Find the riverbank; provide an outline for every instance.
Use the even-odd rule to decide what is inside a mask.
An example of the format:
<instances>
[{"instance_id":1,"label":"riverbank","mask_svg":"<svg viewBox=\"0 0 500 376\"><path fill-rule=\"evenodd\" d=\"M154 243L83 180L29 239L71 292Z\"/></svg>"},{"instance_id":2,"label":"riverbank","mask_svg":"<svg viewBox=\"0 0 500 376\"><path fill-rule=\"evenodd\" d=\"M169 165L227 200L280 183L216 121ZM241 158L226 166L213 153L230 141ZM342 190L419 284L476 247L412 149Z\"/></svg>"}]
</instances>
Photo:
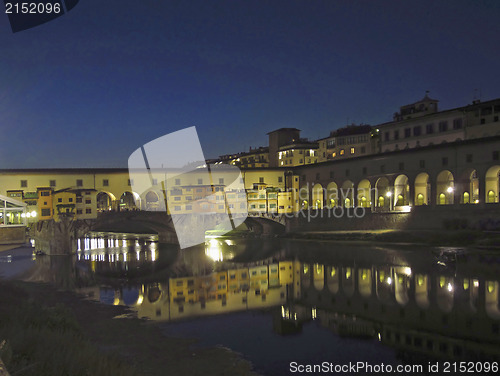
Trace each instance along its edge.
<instances>
[{"instance_id":1,"label":"riverbank","mask_svg":"<svg viewBox=\"0 0 500 376\"><path fill-rule=\"evenodd\" d=\"M469 246L493 248L498 248L500 251L500 232L493 232L469 230L452 230L448 231L444 230L434 231L430 230L426 231L423 230L419 231L413 230L409 231L401 230L362 230L358 231L309 231L289 233L283 235L284 238L313 240L348 241L362 242L399 243L435 246Z\"/></svg>"},{"instance_id":2,"label":"riverbank","mask_svg":"<svg viewBox=\"0 0 500 376\"><path fill-rule=\"evenodd\" d=\"M233 352L220 348L200 349L192 350L192 345L197 341L193 340L164 337L158 327L149 322L135 318L124 306L108 306L95 302L86 300L69 291L59 291L47 284L40 284L0 280L0 340L6 339L8 344L1 354L11 375L21 371L23 375L77 375L81 374L104 375L248 375L257 375L250 370L252 365Z\"/></svg>"}]
</instances>

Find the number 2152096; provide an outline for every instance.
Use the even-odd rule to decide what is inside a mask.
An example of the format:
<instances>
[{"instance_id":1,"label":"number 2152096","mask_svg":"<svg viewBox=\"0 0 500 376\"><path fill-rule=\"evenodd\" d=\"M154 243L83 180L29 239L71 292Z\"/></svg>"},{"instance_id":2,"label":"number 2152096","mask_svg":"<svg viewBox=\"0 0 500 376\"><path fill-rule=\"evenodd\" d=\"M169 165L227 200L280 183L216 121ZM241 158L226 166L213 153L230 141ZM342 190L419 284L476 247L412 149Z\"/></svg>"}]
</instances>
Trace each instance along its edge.
<instances>
[{"instance_id":1,"label":"number 2152096","mask_svg":"<svg viewBox=\"0 0 500 376\"><path fill-rule=\"evenodd\" d=\"M8 14L47 14L54 13L56 14L61 13L61 4L57 2L51 3L52 2L42 3L34 3L25 2L21 3L6 3L5 6L6 6L5 13Z\"/></svg>"}]
</instances>

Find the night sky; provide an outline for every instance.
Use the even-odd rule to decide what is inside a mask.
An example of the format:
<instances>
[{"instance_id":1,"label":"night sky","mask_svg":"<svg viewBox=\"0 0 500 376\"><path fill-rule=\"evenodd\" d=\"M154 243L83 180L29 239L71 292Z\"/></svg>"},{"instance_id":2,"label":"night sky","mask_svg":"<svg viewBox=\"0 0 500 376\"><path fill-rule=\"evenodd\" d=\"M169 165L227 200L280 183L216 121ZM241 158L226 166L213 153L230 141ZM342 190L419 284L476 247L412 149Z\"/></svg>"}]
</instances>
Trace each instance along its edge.
<instances>
[{"instance_id":1,"label":"night sky","mask_svg":"<svg viewBox=\"0 0 500 376\"><path fill-rule=\"evenodd\" d=\"M500 97L500 1L441 1L271 0L188 1L170 0L81 0L77 6L64 16L29 30L12 33L6 14L0 15L0 125L1 132L0 168L61 167L126 167L129 155L143 144L171 132L196 125L206 158L246 150L250 147L267 145L267 132L282 127L295 127L302 130L302 136L312 139L326 137L330 131L352 122L374 124L390 121L399 106L417 101L429 90L431 97L440 100L440 110L470 104L475 97L487 100Z\"/></svg>"}]
</instances>

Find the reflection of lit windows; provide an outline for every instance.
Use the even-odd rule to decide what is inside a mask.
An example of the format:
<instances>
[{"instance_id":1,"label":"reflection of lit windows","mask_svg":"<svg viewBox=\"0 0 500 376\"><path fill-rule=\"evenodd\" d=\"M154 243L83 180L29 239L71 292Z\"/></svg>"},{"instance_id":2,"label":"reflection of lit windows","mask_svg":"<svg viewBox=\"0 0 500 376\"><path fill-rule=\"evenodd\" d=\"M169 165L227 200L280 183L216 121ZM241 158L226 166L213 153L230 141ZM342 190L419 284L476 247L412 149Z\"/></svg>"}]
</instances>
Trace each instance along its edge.
<instances>
[{"instance_id":1,"label":"reflection of lit windows","mask_svg":"<svg viewBox=\"0 0 500 376\"><path fill-rule=\"evenodd\" d=\"M344 155L344 151L345 153L344 149L341 149L340 151L340 155Z\"/></svg>"},{"instance_id":2,"label":"reflection of lit windows","mask_svg":"<svg viewBox=\"0 0 500 376\"><path fill-rule=\"evenodd\" d=\"M345 277L346 279L350 279L352 271L351 268L346 268Z\"/></svg>"},{"instance_id":3,"label":"reflection of lit windows","mask_svg":"<svg viewBox=\"0 0 500 376\"><path fill-rule=\"evenodd\" d=\"M353 147L351 147L350 152L352 154L356 153L355 152L355 148Z\"/></svg>"},{"instance_id":4,"label":"reflection of lit windows","mask_svg":"<svg viewBox=\"0 0 500 376\"><path fill-rule=\"evenodd\" d=\"M332 155L332 157L336 157L336 152L333 152Z\"/></svg>"}]
</instances>

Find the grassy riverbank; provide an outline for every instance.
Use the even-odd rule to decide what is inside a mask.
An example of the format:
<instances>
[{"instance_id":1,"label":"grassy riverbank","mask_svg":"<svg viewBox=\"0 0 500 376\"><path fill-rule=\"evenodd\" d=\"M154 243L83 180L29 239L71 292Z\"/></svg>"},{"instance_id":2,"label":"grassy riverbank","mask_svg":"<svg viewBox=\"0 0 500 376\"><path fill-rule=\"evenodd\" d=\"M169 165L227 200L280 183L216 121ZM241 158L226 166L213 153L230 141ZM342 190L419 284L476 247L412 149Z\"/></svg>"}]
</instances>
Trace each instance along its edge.
<instances>
[{"instance_id":1,"label":"grassy riverbank","mask_svg":"<svg viewBox=\"0 0 500 376\"><path fill-rule=\"evenodd\" d=\"M162 335L156 325L134 318L115 318L120 316L128 317L126 307L108 306L83 299L70 292L55 290L51 285L8 281L0 281L0 342L4 339L8 342L0 354L11 374L34 375L107 375L254 375L250 370L250 364L231 352L221 348L191 350L194 340L168 338Z\"/></svg>"}]
</instances>

